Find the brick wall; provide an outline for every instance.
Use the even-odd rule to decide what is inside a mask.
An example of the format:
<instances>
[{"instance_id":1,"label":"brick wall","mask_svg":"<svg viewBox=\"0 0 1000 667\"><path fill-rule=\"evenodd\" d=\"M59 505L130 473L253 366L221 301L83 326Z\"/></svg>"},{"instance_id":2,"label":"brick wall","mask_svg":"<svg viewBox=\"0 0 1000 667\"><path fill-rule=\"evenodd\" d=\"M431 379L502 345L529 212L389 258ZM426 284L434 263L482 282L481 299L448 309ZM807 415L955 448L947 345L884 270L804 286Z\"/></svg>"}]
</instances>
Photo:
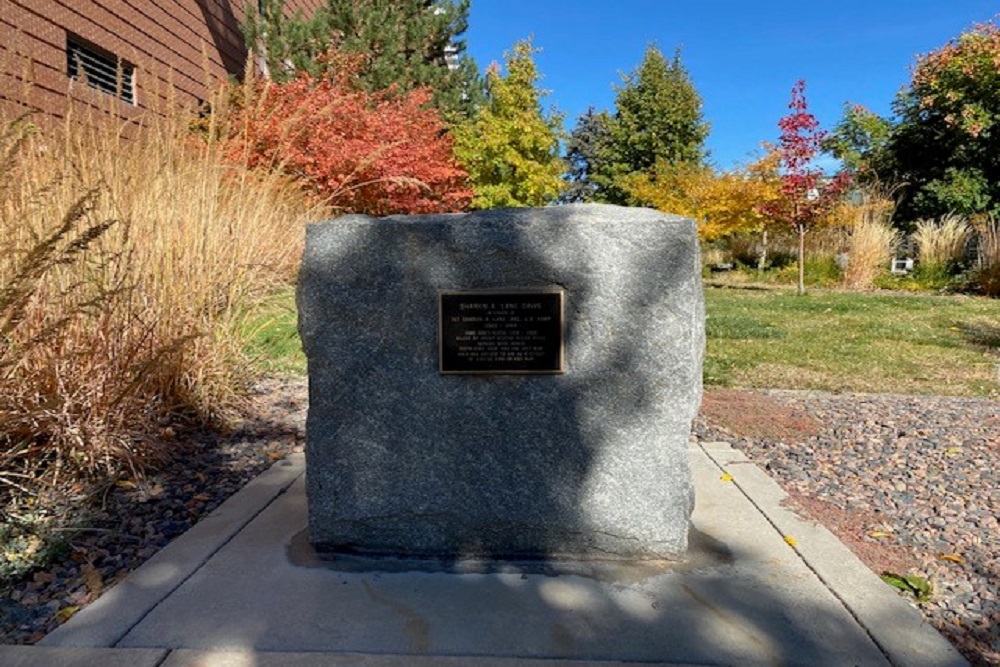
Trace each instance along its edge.
<instances>
[{"instance_id":1,"label":"brick wall","mask_svg":"<svg viewBox=\"0 0 1000 667\"><path fill-rule=\"evenodd\" d=\"M168 99L173 89L177 103L192 103L207 98L207 82L243 74L247 55L239 25L245 19L245 0L0 0L0 101L25 105L56 117L64 117L69 104L66 93L71 90L74 98L105 106L111 97L71 79L67 72L67 35L99 50L135 64L136 106L116 101L118 114L128 118L138 108L154 108ZM325 0L290 0L286 3L289 13L299 9L309 14Z\"/></svg>"}]
</instances>

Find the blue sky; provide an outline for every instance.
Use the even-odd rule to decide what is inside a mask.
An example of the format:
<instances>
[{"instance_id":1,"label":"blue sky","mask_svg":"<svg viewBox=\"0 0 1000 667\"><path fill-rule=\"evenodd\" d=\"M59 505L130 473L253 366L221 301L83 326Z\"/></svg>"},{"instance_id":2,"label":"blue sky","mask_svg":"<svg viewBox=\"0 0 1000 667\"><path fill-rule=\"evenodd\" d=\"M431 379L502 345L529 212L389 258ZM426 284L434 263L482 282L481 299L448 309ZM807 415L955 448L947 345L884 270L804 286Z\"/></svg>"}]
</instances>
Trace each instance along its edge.
<instances>
[{"instance_id":1,"label":"blue sky","mask_svg":"<svg viewBox=\"0 0 1000 667\"><path fill-rule=\"evenodd\" d=\"M777 120L786 113L791 89L797 79L806 79L809 109L827 129L839 120L845 102L859 103L882 115L890 115L893 96L906 83L917 55L941 47L973 24L992 20L1000 11L998 0L835 0L827 2L796 2L781 0L472 0L469 30L465 35L469 52L483 69L493 61L503 62L503 54L518 40L531 36L541 51L536 57L542 88L551 92L544 103L566 114L567 131L588 107L613 110L615 84L621 81L620 74L636 69L648 44L655 45L669 57L681 47L682 60L703 100L705 117L712 127L707 144L713 164L727 169L750 160L762 141L778 139Z\"/></svg>"}]
</instances>

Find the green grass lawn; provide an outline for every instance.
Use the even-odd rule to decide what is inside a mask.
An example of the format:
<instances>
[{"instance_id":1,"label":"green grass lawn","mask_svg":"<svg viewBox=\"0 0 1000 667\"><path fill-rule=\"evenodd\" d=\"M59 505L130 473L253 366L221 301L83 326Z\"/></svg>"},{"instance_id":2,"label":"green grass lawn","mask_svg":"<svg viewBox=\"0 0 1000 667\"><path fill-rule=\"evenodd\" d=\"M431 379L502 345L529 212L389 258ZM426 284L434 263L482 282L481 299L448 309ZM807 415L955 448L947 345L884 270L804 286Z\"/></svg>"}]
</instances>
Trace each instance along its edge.
<instances>
[{"instance_id":1,"label":"green grass lawn","mask_svg":"<svg viewBox=\"0 0 1000 667\"><path fill-rule=\"evenodd\" d=\"M815 290L802 297L785 290L750 290L706 287L706 299L708 340L705 367L705 383L743 387L809 389L887 393L1000 396L997 366L1000 362L1000 301L962 296L918 296L890 293L874 294Z\"/></svg>"},{"instance_id":2,"label":"green grass lawn","mask_svg":"<svg viewBox=\"0 0 1000 667\"><path fill-rule=\"evenodd\" d=\"M917 296L894 293L875 294L814 290L801 298L789 290L761 290L706 287L707 328L706 385L892 393L988 396L1000 396L1000 300L960 296ZM296 319L293 290L281 290L248 316L245 332L251 352L266 371L305 373L305 362L296 333Z\"/></svg>"},{"instance_id":3,"label":"green grass lawn","mask_svg":"<svg viewBox=\"0 0 1000 667\"><path fill-rule=\"evenodd\" d=\"M273 294L246 315L242 330L247 350L258 367L267 373L279 373L306 374L306 362L297 331L297 313L294 288L285 288Z\"/></svg>"}]
</instances>

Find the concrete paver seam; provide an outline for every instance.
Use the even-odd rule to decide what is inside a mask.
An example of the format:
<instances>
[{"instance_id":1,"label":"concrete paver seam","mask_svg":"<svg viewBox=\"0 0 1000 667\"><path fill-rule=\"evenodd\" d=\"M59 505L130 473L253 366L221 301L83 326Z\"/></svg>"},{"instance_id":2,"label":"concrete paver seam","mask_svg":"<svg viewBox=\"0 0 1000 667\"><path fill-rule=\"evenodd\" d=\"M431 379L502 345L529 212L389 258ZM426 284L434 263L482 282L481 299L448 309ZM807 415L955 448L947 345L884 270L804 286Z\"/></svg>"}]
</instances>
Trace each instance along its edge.
<instances>
[{"instance_id":1,"label":"concrete paver seam","mask_svg":"<svg viewBox=\"0 0 1000 667\"><path fill-rule=\"evenodd\" d=\"M895 661L890 652L862 620L852 607L816 569L795 545L789 544L789 546L809 571L813 573L839 602L851 617L855 619L859 626L872 641L889 663L896 667L908 667ZM744 496L775 530L779 535L786 536L776 522L747 491L739 482L738 477L734 476L731 481L740 492ZM701 443L697 445L722 473L727 473L725 466L718 460Z\"/></svg>"},{"instance_id":2,"label":"concrete paver seam","mask_svg":"<svg viewBox=\"0 0 1000 667\"><path fill-rule=\"evenodd\" d=\"M119 645L129 633L138 626L171 595L179 589L222 549L232 541L240 532L263 512L268 507L285 493L304 473L304 468L280 486L268 501L259 508L253 514L246 517L237 524L237 528L231 532L228 538L218 544L208 553L201 558L196 567L190 569L189 573L181 579L154 604L149 608L119 636L115 639L111 646L117 648L124 648Z\"/></svg>"}]
</instances>

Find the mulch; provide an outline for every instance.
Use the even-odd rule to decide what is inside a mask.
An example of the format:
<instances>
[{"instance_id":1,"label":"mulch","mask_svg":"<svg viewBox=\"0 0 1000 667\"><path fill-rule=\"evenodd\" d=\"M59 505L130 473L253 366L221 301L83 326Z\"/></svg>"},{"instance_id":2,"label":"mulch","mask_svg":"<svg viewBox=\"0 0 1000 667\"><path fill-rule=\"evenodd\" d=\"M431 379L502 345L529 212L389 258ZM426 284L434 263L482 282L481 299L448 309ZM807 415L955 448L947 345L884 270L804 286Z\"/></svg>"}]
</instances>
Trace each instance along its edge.
<instances>
[{"instance_id":1,"label":"mulch","mask_svg":"<svg viewBox=\"0 0 1000 667\"><path fill-rule=\"evenodd\" d=\"M983 399L709 389L692 433L701 441L729 441L770 473L790 495L790 503L805 515L826 525L874 571L922 575L934 585L933 598L917 607L974 665L1000 665L1000 402ZM253 416L228 435L204 434L182 438L176 460L139 484L112 487L87 518L87 528L71 535L67 558L0 592L0 643L33 643L134 569L278 459L303 449L307 399L304 379L269 380L256 388Z\"/></svg>"},{"instance_id":2,"label":"mulch","mask_svg":"<svg viewBox=\"0 0 1000 667\"><path fill-rule=\"evenodd\" d=\"M0 593L0 644L33 644L144 562L279 459L304 449L304 427L307 399L304 379L287 381L269 380L258 385L252 394L250 416L228 433L188 433L164 444L175 451L172 461L136 484L124 483L107 489L77 519L84 528L70 535L66 557Z\"/></svg>"}]
</instances>

